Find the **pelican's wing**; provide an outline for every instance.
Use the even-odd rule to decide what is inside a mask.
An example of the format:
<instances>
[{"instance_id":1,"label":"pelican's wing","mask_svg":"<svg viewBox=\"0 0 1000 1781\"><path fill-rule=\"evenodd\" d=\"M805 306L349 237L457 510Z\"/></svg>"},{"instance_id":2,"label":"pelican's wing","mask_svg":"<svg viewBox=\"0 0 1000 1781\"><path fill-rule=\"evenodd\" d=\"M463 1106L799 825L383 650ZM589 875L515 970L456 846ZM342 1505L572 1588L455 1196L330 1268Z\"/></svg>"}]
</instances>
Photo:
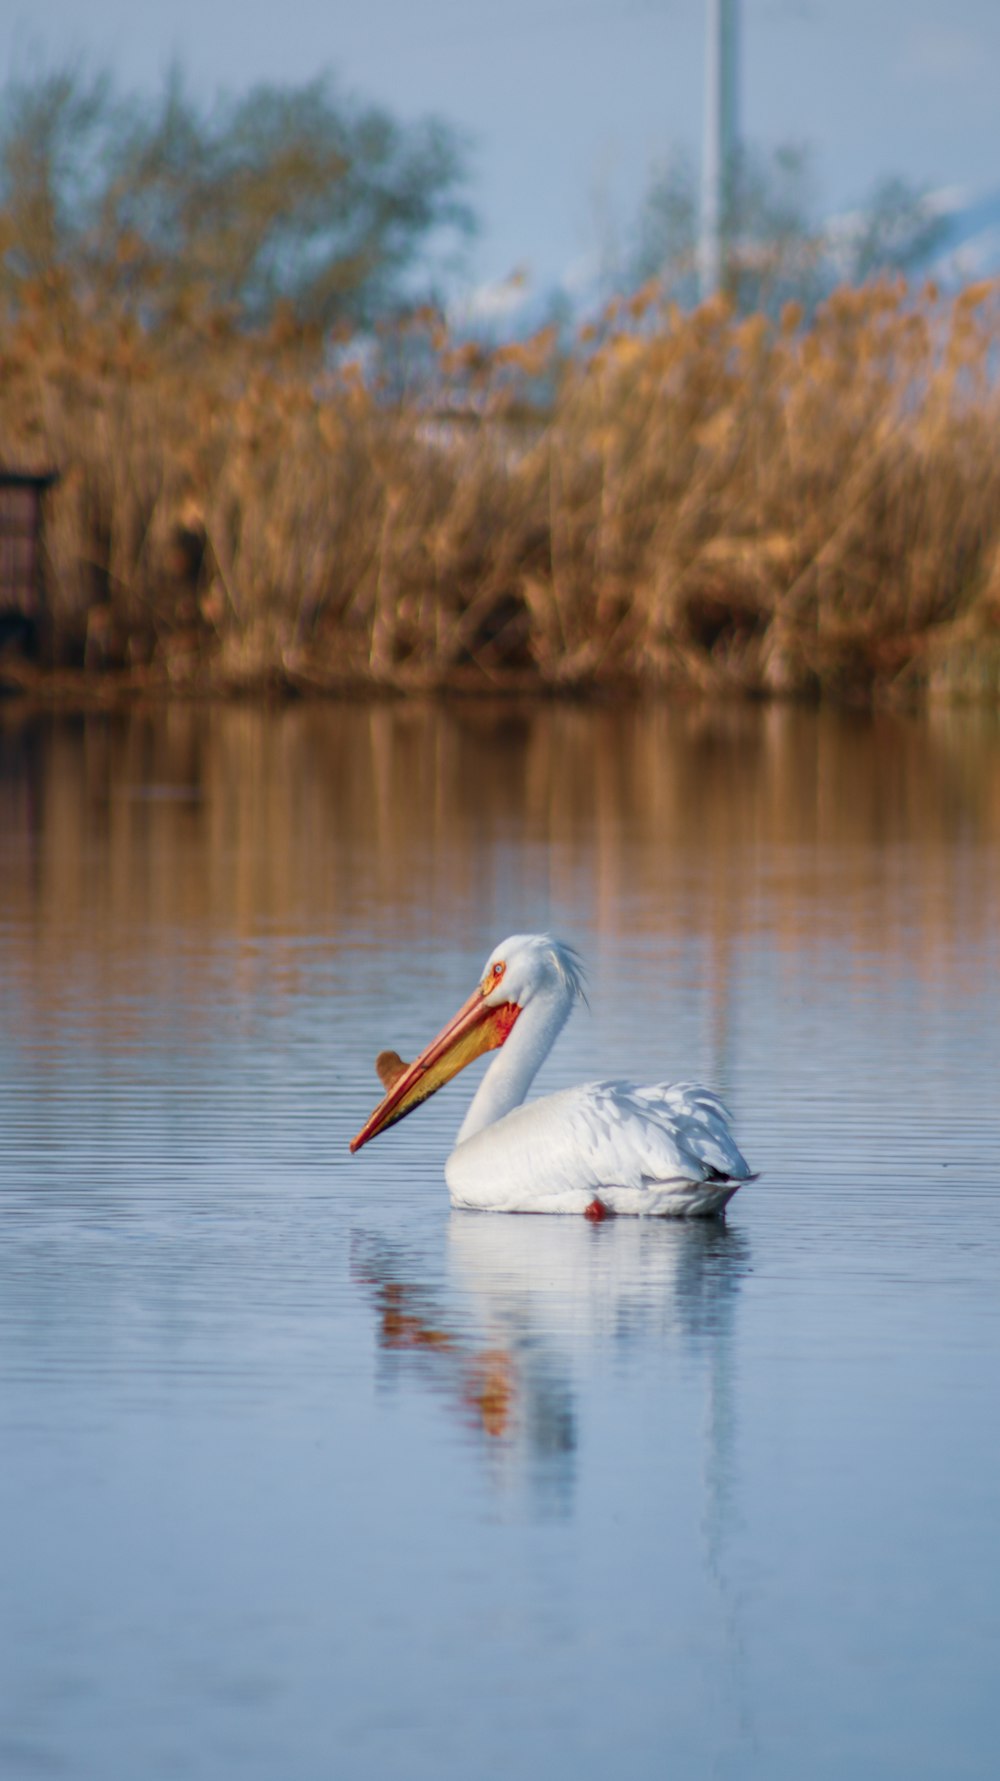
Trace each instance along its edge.
<instances>
[{"instance_id":1,"label":"pelican's wing","mask_svg":"<svg viewBox=\"0 0 1000 1781\"><path fill-rule=\"evenodd\" d=\"M638 1086L625 1082L598 1082L574 1091L576 1105L566 1110L599 1180L628 1187L642 1187L679 1181L696 1183L716 1179L744 1181L752 1174L733 1138L727 1109L717 1095L695 1084L661 1084Z\"/></svg>"}]
</instances>

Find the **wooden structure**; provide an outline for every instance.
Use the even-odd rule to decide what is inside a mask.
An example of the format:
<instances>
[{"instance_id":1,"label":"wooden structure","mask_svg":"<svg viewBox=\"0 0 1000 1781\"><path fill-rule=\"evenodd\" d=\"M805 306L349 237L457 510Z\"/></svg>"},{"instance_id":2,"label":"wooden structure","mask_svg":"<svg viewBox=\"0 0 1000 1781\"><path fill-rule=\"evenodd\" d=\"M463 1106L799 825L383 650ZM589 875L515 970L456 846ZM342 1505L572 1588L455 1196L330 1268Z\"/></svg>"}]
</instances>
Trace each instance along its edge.
<instances>
[{"instance_id":1,"label":"wooden structure","mask_svg":"<svg viewBox=\"0 0 1000 1781\"><path fill-rule=\"evenodd\" d=\"M45 620L45 592L42 564L43 499L46 492L58 479L58 472L27 473L0 469L0 648L6 643L14 643L27 652L34 653L39 647Z\"/></svg>"}]
</instances>

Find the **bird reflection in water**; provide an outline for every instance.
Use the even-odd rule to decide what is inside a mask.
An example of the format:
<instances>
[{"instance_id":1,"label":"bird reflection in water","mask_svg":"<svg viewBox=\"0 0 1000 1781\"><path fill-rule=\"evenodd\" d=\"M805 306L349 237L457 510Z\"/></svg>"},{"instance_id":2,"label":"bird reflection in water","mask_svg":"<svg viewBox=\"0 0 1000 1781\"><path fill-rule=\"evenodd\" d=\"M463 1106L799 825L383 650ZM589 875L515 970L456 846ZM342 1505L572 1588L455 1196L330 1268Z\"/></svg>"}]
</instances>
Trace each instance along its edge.
<instances>
[{"instance_id":1,"label":"bird reflection in water","mask_svg":"<svg viewBox=\"0 0 1000 1781\"><path fill-rule=\"evenodd\" d=\"M448 1316L430 1291L415 1281L400 1276L414 1262L411 1255L387 1241L357 1234L352 1251L352 1276L374 1292L379 1319L377 1339L380 1350L391 1355L413 1354L430 1361L423 1373L461 1409L464 1418L487 1437L498 1440L509 1432L518 1391L517 1370L514 1352L501 1346L479 1347L447 1326Z\"/></svg>"},{"instance_id":2,"label":"bird reflection in water","mask_svg":"<svg viewBox=\"0 0 1000 1781\"><path fill-rule=\"evenodd\" d=\"M443 1250L421 1252L381 1235L356 1232L352 1252L352 1275L374 1298L379 1349L393 1360L392 1379L420 1380L444 1398L490 1455L490 1471L501 1490L526 1487L536 1506L548 1513L569 1514L575 1481L580 1395L587 1381L589 1357L612 1347L627 1355L653 1347L666 1358L678 1348L701 1362L706 1392L705 1529L710 1547L719 1547L720 1524L733 1495L735 1416L732 1352L734 1319L740 1282L750 1268L746 1236L720 1223L614 1220L602 1225L528 1217L494 1220L483 1215L453 1212L445 1228Z\"/></svg>"}]
</instances>

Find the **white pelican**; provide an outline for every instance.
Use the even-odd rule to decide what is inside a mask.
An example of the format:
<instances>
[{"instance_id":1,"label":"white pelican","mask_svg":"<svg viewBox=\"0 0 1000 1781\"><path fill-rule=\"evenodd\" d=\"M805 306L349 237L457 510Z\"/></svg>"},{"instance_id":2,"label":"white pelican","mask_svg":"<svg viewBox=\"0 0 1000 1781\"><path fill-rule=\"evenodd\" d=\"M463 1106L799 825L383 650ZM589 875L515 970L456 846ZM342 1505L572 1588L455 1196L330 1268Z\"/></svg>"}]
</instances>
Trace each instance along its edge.
<instances>
[{"instance_id":1,"label":"white pelican","mask_svg":"<svg viewBox=\"0 0 1000 1781\"><path fill-rule=\"evenodd\" d=\"M478 1087L444 1168L453 1206L487 1211L574 1213L598 1220L610 1214L704 1217L720 1212L751 1171L732 1138L727 1111L716 1094L691 1084L636 1085L618 1081L601 1081L563 1090L522 1106L528 1088L583 991L580 961L571 948L547 935L515 935L493 949L479 984L462 1008L412 1064L404 1064L395 1052L382 1052L375 1064L387 1093L349 1147L353 1152L411 1111L487 1050L502 1048Z\"/></svg>"}]
</instances>

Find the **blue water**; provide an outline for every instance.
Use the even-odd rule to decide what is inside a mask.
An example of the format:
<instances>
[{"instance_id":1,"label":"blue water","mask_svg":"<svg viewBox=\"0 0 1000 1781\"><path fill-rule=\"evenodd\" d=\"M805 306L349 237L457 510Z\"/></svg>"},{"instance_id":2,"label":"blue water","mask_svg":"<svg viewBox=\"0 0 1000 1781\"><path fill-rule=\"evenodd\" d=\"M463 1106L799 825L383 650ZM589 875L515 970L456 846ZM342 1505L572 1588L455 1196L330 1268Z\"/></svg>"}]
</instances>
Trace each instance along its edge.
<instances>
[{"instance_id":1,"label":"blue water","mask_svg":"<svg viewBox=\"0 0 1000 1781\"><path fill-rule=\"evenodd\" d=\"M0 743L0 1774L128 1781L162 1776L249 1781L728 1778L993 1777L1000 1724L1000 723L973 713L923 721L794 713L361 708L181 711L71 721L7 714ZM441 1166L469 1092L463 1078L354 1159L346 1145L380 1095L371 1060L387 1044L409 1055L463 1000L494 941L526 927L552 927L588 959L590 1010L573 1018L540 1087L606 1074L701 1077L724 1091L758 1180L737 1194L725 1225L507 1218L450 1212Z\"/></svg>"}]
</instances>

